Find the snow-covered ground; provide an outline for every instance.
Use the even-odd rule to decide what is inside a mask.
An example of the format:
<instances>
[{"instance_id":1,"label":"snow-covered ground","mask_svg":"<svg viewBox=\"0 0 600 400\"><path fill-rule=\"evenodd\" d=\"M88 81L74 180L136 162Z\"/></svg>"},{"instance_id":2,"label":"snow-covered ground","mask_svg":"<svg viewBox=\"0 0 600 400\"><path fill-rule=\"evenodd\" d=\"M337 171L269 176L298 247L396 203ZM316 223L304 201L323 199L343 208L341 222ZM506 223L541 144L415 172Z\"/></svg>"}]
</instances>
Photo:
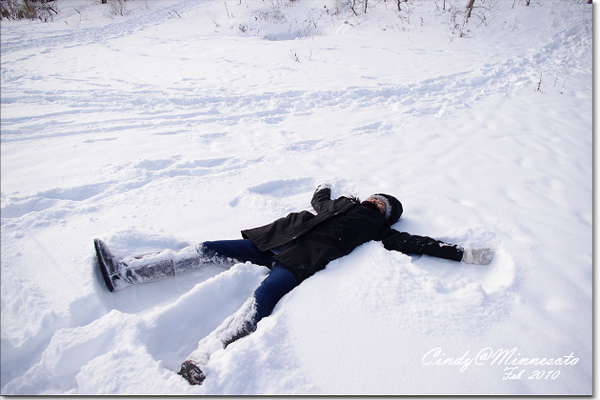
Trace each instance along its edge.
<instances>
[{"instance_id":1,"label":"snow-covered ground","mask_svg":"<svg viewBox=\"0 0 600 400\"><path fill-rule=\"evenodd\" d=\"M590 394L592 390L592 6L581 1L486 1L465 27L452 25L452 14L467 1L410 1L399 14L394 1L372 2L367 14L357 16L334 0L127 1L124 16L111 15L109 6L93 0L58 0L59 13L52 21L1 21L1 394ZM272 316L261 321L256 332L213 355L203 386L191 386L175 373L196 344L242 304L269 271L265 268L241 263L226 271L218 267L109 294L96 270L92 239L103 238L120 256L177 248L207 240L240 238L239 230L265 224L292 211L308 209L313 190L321 181L333 184L333 196L390 192L403 202L405 214L393 228L465 245L493 246L498 253L491 266L477 266L386 251L380 243L367 243L315 275L283 298ZM531 358L547 359L539 365L514 365Z\"/></svg>"}]
</instances>

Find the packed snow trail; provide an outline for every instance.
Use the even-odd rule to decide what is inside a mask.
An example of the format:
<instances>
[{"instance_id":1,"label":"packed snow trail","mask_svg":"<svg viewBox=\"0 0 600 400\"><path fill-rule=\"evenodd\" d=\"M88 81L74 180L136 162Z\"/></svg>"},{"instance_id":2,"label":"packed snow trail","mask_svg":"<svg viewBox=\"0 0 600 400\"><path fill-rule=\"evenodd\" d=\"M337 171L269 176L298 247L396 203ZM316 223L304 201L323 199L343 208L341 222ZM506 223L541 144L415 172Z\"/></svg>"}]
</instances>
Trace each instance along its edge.
<instances>
[{"instance_id":1,"label":"packed snow trail","mask_svg":"<svg viewBox=\"0 0 600 400\"><path fill-rule=\"evenodd\" d=\"M449 15L431 2L416 4L400 15L381 3L364 15L336 14L336 2L253 2L185 1L129 2L126 16L111 16L102 5L79 0L61 0L54 22L2 21L1 58L2 394L590 394L592 384L592 107L591 6L569 1L550 1L526 7L520 2L498 2L485 14L487 25L471 23L461 38L448 26ZM495 247L497 255L490 267L473 266L385 251L380 243L368 243L316 274L282 299L272 316L261 321L256 332L213 356L202 387L190 387L176 372L197 343L242 305L269 270L242 263L227 270L216 266L171 279L108 293L95 266L93 239L100 236L120 256L180 248L206 240L238 238L241 229L262 225L293 211L307 209L317 183L331 182L334 196L388 192L401 199L406 213L393 228L458 244ZM523 379L506 379L508 364L467 361L489 351L515 350L513 358L578 358L575 364L524 366Z\"/></svg>"}]
</instances>

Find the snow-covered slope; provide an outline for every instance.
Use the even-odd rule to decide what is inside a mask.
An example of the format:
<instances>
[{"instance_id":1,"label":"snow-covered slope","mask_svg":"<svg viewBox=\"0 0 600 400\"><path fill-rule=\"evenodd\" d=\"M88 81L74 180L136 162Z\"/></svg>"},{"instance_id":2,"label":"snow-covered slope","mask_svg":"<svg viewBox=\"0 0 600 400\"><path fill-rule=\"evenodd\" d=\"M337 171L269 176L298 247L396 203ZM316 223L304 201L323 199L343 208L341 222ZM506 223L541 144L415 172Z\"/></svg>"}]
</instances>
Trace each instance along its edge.
<instances>
[{"instance_id":1,"label":"snow-covered slope","mask_svg":"<svg viewBox=\"0 0 600 400\"><path fill-rule=\"evenodd\" d=\"M465 26L460 24L462 1L410 1L399 14L395 2L370 2L371 10L357 16L334 0L260 1L127 1L125 16L112 15L108 6L92 0L58 0L60 12L52 22L1 21L1 243L1 394L366 394L591 394L592 378L592 6L578 0L531 2L509 0L486 2ZM219 239L238 238L240 229L262 225L295 210L310 209L309 201L318 182L331 182L334 196L388 192L402 200L405 214L393 228L465 245L493 246L498 253L491 266L477 266L386 251L380 243L367 243L315 275L283 298L272 316L261 321L256 332L212 357L204 386L192 387L175 372L202 338L239 307L269 271L262 267L242 263L226 271L217 267L109 294L96 270L92 239L99 236L123 256ZM514 365L531 358L546 359L537 365Z\"/></svg>"}]
</instances>

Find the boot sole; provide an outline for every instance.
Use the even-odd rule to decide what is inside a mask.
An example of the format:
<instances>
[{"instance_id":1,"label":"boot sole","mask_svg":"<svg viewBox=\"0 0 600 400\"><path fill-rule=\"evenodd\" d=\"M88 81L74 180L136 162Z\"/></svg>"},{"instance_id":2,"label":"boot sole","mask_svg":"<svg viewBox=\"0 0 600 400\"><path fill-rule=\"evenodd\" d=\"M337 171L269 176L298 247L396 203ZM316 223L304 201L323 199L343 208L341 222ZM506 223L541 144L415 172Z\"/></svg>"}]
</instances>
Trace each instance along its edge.
<instances>
[{"instance_id":1,"label":"boot sole","mask_svg":"<svg viewBox=\"0 0 600 400\"><path fill-rule=\"evenodd\" d=\"M187 360L182 365L181 369L178 374L185 378L191 385L201 385L206 378L205 374L202 371L193 361Z\"/></svg>"},{"instance_id":2,"label":"boot sole","mask_svg":"<svg viewBox=\"0 0 600 400\"><path fill-rule=\"evenodd\" d=\"M112 269L112 257L110 251L105 243L99 239L94 239L94 245L99 264L99 267L103 277L106 285L110 292L114 292L115 288L110 278L108 271Z\"/></svg>"}]
</instances>

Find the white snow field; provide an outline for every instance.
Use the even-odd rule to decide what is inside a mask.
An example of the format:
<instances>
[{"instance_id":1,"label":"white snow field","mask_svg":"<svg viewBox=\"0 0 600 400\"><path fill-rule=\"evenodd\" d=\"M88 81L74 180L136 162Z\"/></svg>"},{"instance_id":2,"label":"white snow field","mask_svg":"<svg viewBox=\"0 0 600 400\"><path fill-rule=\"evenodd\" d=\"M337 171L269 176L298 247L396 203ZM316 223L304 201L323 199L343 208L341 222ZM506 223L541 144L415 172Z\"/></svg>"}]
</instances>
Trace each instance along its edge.
<instances>
[{"instance_id":1,"label":"white snow field","mask_svg":"<svg viewBox=\"0 0 600 400\"><path fill-rule=\"evenodd\" d=\"M463 26L466 0L411 0L398 11L396 1L369 1L369 10L353 12L339 0L127 1L123 16L96 0L57 0L60 12L48 21L1 21L1 394L592 394L592 6L585 1L478 0L471 19ZM302 283L282 299L271 316L260 322L256 332L212 356L204 385L191 386L175 372L195 346L248 298L269 270L249 263L226 269L215 267L110 294L96 269L93 238L101 238L120 256L184 247L207 240L240 238L240 230L263 225L294 211L309 209L314 188L323 181L332 184L334 197L352 193L363 198L377 191L396 195L404 204L404 215L394 228L463 245L494 247L497 258L487 267L386 251L380 242L367 243Z\"/></svg>"}]
</instances>

